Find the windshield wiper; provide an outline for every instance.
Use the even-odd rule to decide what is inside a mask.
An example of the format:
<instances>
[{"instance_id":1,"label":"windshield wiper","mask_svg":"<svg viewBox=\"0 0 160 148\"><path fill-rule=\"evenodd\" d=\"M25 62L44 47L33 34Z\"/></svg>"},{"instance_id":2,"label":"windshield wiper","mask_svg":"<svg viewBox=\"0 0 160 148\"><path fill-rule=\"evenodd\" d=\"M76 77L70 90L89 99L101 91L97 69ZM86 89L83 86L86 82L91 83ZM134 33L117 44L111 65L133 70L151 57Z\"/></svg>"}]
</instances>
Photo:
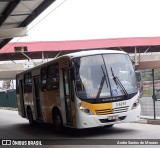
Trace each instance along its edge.
<instances>
[{"instance_id":1,"label":"windshield wiper","mask_svg":"<svg viewBox=\"0 0 160 148\"><path fill-rule=\"evenodd\" d=\"M104 83L105 79L106 81L107 88L108 86L107 79L106 79L106 75L102 66L101 64L101 67L103 74L100 84L100 86L97 94L96 99L99 99L100 94L102 90Z\"/></svg>"},{"instance_id":2,"label":"windshield wiper","mask_svg":"<svg viewBox=\"0 0 160 148\"><path fill-rule=\"evenodd\" d=\"M112 68L113 67L110 67L113 78L114 81L117 86L119 85L121 88L126 97L128 96L128 94L125 88L117 76L115 76L113 71Z\"/></svg>"}]
</instances>

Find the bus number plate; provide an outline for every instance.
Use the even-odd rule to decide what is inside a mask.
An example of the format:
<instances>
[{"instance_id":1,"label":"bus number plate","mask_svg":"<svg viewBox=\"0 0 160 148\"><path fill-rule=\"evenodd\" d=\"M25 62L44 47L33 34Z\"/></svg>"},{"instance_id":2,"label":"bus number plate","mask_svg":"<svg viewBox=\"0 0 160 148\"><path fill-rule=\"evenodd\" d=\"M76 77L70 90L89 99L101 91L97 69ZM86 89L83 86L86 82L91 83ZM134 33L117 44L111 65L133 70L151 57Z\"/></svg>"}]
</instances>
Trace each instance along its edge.
<instances>
[{"instance_id":1,"label":"bus number plate","mask_svg":"<svg viewBox=\"0 0 160 148\"><path fill-rule=\"evenodd\" d=\"M118 118L118 116L116 115L112 115L114 116L110 116L106 119L111 120L117 120Z\"/></svg>"},{"instance_id":2,"label":"bus number plate","mask_svg":"<svg viewBox=\"0 0 160 148\"><path fill-rule=\"evenodd\" d=\"M126 101L122 101L124 102L118 102L116 103L116 107L121 107L126 106L127 102L126 104Z\"/></svg>"}]
</instances>

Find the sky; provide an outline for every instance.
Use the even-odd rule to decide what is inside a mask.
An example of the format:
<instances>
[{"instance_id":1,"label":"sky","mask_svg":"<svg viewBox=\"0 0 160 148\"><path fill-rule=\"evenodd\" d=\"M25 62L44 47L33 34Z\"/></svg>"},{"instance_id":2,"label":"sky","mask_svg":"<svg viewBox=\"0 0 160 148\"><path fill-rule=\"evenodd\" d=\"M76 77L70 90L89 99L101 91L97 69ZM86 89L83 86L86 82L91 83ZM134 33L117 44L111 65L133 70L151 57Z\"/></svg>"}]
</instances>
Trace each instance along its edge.
<instances>
[{"instance_id":1,"label":"sky","mask_svg":"<svg viewBox=\"0 0 160 148\"><path fill-rule=\"evenodd\" d=\"M155 37L160 36L160 10L159 8L160 4L160 0L58 0L53 4L28 26L28 36L21 38L14 38L12 42L37 41L53 41L76 40L97 39L116 38L139 37Z\"/></svg>"}]
</instances>

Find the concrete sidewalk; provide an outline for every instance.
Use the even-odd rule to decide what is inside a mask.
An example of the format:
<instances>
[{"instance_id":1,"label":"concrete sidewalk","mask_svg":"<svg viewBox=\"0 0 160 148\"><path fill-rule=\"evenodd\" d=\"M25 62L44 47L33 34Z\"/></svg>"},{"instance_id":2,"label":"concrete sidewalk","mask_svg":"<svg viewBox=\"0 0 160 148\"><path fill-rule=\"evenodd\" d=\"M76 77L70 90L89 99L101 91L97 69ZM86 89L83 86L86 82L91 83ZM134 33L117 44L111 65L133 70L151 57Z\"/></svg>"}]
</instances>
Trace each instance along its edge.
<instances>
[{"instance_id":1,"label":"concrete sidewalk","mask_svg":"<svg viewBox=\"0 0 160 148\"><path fill-rule=\"evenodd\" d=\"M160 119L151 119L141 118L137 121L136 122L136 123L149 124L160 125Z\"/></svg>"}]
</instances>

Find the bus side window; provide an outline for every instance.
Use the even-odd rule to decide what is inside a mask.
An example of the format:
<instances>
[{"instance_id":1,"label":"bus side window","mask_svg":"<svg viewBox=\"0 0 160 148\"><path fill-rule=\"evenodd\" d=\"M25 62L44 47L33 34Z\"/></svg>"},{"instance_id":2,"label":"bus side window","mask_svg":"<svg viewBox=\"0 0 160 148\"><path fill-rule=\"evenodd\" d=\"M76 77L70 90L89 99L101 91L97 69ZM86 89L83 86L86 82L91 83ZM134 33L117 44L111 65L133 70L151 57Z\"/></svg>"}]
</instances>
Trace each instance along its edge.
<instances>
[{"instance_id":1,"label":"bus side window","mask_svg":"<svg viewBox=\"0 0 160 148\"><path fill-rule=\"evenodd\" d=\"M54 64L48 66L47 69L47 88L48 90L57 89L59 88L59 72L58 63L54 63Z\"/></svg>"},{"instance_id":2,"label":"bus side window","mask_svg":"<svg viewBox=\"0 0 160 148\"><path fill-rule=\"evenodd\" d=\"M47 72L45 67L44 66L41 70L41 91L43 91L47 89L47 84L46 86L47 82L46 84L47 75Z\"/></svg>"},{"instance_id":3,"label":"bus side window","mask_svg":"<svg viewBox=\"0 0 160 148\"><path fill-rule=\"evenodd\" d=\"M32 91L32 78L31 73L26 73L24 76L24 93L31 93Z\"/></svg>"}]
</instances>

